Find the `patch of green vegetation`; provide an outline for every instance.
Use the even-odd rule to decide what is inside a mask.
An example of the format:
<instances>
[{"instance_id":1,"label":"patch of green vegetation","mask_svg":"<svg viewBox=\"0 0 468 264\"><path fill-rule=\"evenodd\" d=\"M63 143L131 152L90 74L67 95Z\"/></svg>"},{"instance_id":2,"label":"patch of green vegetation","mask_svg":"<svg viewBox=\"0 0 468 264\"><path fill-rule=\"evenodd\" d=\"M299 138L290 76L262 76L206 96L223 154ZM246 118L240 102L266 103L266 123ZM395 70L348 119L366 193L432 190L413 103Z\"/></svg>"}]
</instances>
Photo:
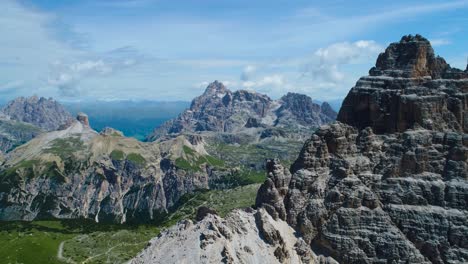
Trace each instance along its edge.
<instances>
[{"instance_id":1,"label":"patch of green vegetation","mask_svg":"<svg viewBox=\"0 0 468 264\"><path fill-rule=\"evenodd\" d=\"M0 191L8 191L13 186L17 185L26 178L31 178L35 176L34 167L40 162L37 160L26 160L28 161L23 161L14 166L10 168L6 169L0 173Z\"/></svg>"},{"instance_id":2,"label":"patch of green vegetation","mask_svg":"<svg viewBox=\"0 0 468 264\"><path fill-rule=\"evenodd\" d=\"M144 157L140 154L138 153L131 153L127 155L126 159L138 165L141 165L146 163L146 161Z\"/></svg>"},{"instance_id":3,"label":"patch of green vegetation","mask_svg":"<svg viewBox=\"0 0 468 264\"><path fill-rule=\"evenodd\" d=\"M182 158L177 158L175 161L175 166L181 169L188 171L201 171L201 169L199 167L193 166L192 165L190 162Z\"/></svg>"},{"instance_id":4,"label":"patch of green vegetation","mask_svg":"<svg viewBox=\"0 0 468 264\"><path fill-rule=\"evenodd\" d=\"M174 224L182 219L194 219L196 214L197 209L201 206L205 206L213 209L222 217L234 209L241 208L246 208L254 205L257 192L260 185L258 184L250 184L252 185L242 186L236 188L223 190L200 190L196 192L182 196L176 205L170 210L171 212L169 216L165 219L164 225L169 226Z\"/></svg>"},{"instance_id":5,"label":"patch of green vegetation","mask_svg":"<svg viewBox=\"0 0 468 264\"><path fill-rule=\"evenodd\" d=\"M187 146L183 145L183 150L187 158L187 159L180 157L175 160L175 164L178 168L189 171L195 171L197 172L202 170L201 167L203 164L207 164L213 167L221 168L225 166L224 161L221 160L209 155L203 155L197 156L196 151Z\"/></svg>"},{"instance_id":6,"label":"patch of green vegetation","mask_svg":"<svg viewBox=\"0 0 468 264\"><path fill-rule=\"evenodd\" d=\"M0 191L7 191L13 186L17 185L24 180L36 177L41 177L54 179L58 182L63 182L66 180L65 177L60 170L55 162L42 162L42 163L38 160L24 160L12 167L0 172Z\"/></svg>"},{"instance_id":7,"label":"patch of green vegetation","mask_svg":"<svg viewBox=\"0 0 468 264\"><path fill-rule=\"evenodd\" d=\"M119 150L113 150L110 154L111 159L119 161L122 160L124 160L125 156L123 151Z\"/></svg>"},{"instance_id":8,"label":"patch of green vegetation","mask_svg":"<svg viewBox=\"0 0 468 264\"><path fill-rule=\"evenodd\" d=\"M289 140L291 141L279 142L275 141L274 143L265 142L256 144L228 144L221 142L214 142L211 144L207 144L207 150L211 155L216 157L221 160L224 160L226 165L233 167L243 166L247 167L254 166L258 168L264 167L265 159L269 159L278 158L286 167L290 166L297 157L303 145L303 142L295 141Z\"/></svg>"},{"instance_id":9,"label":"patch of green vegetation","mask_svg":"<svg viewBox=\"0 0 468 264\"><path fill-rule=\"evenodd\" d=\"M150 239L158 234L160 229L155 226L141 225L137 226L97 224L91 221L77 220L52 221L14 222L0 222L0 258L3 263L58 263L73 262L80 263L86 260L90 263L124 263L141 251ZM61 259L58 258L61 243L62 244Z\"/></svg>"},{"instance_id":10,"label":"patch of green vegetation","mask_svg":"<svg viewBox=\"0 0 468 264\"><path fill-rule=\"evenodd\" d=\"M192 194L184 195L177 204L159 225L134 225L98 224L90 220L57 220L24 222L20 221L10 222L0 222L0 259L6 263L49 263L54 264L67 262L84 263L124 263L138 254L146 245L150 239L158 235L161 229L172 225L183 219L193 219L199 206L206 206L214 209L219 215L224 217L227 213L236 208L243 208L251 206L255 203L255 199L259 184L255 184L227 190L212 190L198 191Z\"/></svg>"},{"instance_id":11,"label":"patch of green vegetation","mask_svg":"<svg viewBox=\"0 0 468 264\"><path fill-rule=\"evenodd\" d=\"M185 145L184 144L183 149L185 154L190 155L195 155L195 151L189 147Z\"/></svg>"},{"instance_id":12,"label":"patch of green vegetation","mask_svg":"<svg viewBox=\"0 0 468 264\"><path fill-rule=\"evenodd\" d=\"M223 167L225 166L225 162L222 160L216 158L212 156L207 155L203 157L206 159L207 163L214 167Z\"/></svg>"},{"instance_id":13,"label":"patch of green vegetation","mask_svg":"<svg viewBox=\"0 0 468 264\"><path fill-rule=\"evenodd\" d=\"M80 138L78 137L70 137L72 138L68 138L64 139L60 138L53 140L51 145L47 150L46 148L46 153L50 153L58 156L63 160L69 158L76 152L84 149L84 145Z\"/></svg>"},{"instance_id":14,"label":"patch of green vegetation","mask_svg":"<svg viewBox=\"0 0 468 264\"><path fill-rule=\"evenodd\" d=\"M248 169L242 168L244 169L237 170L223 176L218 179L214 180L211 187L218 188L233 188L233 187L249 185L254 184L260 184L264 182L267 178L266 171L262 170L258 170Z\"/></svg>"}]
</instances>

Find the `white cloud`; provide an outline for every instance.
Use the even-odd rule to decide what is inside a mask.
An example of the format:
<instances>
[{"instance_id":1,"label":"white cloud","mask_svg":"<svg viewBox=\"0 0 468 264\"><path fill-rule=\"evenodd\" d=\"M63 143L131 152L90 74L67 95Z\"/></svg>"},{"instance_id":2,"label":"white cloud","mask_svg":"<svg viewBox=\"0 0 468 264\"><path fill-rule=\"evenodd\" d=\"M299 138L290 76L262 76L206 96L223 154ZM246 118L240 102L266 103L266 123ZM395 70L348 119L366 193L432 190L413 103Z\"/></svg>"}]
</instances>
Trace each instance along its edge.
<instances>
[{"instance_id":1,"label":"white cloud","mask_svg":"<svg viewBox=\"0 0 468 264\"><path fill-rule=\"evenodd\" d=\"M434 39L430 39L430 42L433 47L442 46L451 44L451 41L447 39L440 38L436 38Z\"/></svg>"},{"instance_id":2,"label":"white cloud","mask_svg":"<svg viewBox=\"0 0 468 264\"><path fill-rule=\"evenodd\" d=\"M316 50L309 62L304 65L304 75L312 77L312 78L328 82L334 82L336 83L344 80L346 74L339 69L344 65L357 64L371 60L375 60L378 54L383 51L383 47L378 44L375 41L362 40L351 43L345 42L332 44L326 47Z\"/></svg>"},{"instance_id":3,"label":"white cloud","mask_svg":"<svg viewBox=\"0 0 468 264\"><path fill-rule=\"evenodd\" d=\"M89 76L106 74L112 72L112 68L106 64L101 60L91 61L93 60L88 60L81 62L67 63L60 61L56 61L52 63L51 68L51 72L49 77L47 81L49 85L58 89L60 95L68 97L75 97L80 95L83 93L80 90L79 84L81 80Z\"/></svg>"},{"instance_id":4,"label":"white cloud","mask_svg":"<svg viewBox=\"0 0 468 264\"><path fill-rule=\"evenodd\" d=\"M273 74L269 75L266 75L256 79L240 82L240 88L249 90L253 90L267 94L269 96L277 97L282 95L288 91L292 90L292 87L287 81L285 76L281 74Z\"/></svg>"},{"instance_id":5,"label":"white cloud","mask_svg":"<svg viewBox=\"0 0 468 264\"><path fill-rule=\"evenodd\" d=\"M250 80L253 76L257 69L254 65L247 65L244 69L242 73L240 78L242 81L246 81Z\"/></svg>"},{"instance_id":6,"label":"white cloud","mask_svg":"<svg viewBox=\"0 0 468 264\"><path fill-rule=\"evenodd\" d=\"M24 82L25 81L19 80L14 80L16 81L11 81L4 84L0 84L0 92L4 93L8 93L16 91L19 89L23 88Z\"/></svg>"}]
</instances>

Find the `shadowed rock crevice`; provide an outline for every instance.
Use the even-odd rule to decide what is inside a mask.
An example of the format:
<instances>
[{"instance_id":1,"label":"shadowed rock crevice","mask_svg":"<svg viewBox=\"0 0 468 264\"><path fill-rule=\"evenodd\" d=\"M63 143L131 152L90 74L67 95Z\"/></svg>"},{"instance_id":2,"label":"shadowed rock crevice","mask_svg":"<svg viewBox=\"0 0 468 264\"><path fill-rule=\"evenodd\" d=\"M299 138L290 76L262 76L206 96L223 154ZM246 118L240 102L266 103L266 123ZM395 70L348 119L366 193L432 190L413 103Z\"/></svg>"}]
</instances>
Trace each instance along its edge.
<instances>
[{"instance_id":1,"label":"shadowed rock crevice","mask_svg":"<svg viewBox=\"0 0 468 264\"><path fill-rule=\"evenodd\" d=\"M400 42L391 44L384 53L380 54L375 67L370 70L370 76L362 77L351 90L345 99L339 112L337 120L361 129L370 127L378 134L399 132L420 127L432 130L468 132L468 126L468 98L466 94L468 87L468 74L461 70L452 68L442 58L435 56L428 40L418 35L414 36L409 35L402 38Z\"/></svg>"},{"instance_id":2,"label":"shadowed rock crevice","mask_svg":"<svg viewBox=\"0 0 468 264\"><path fill-rule=\"evenodd\" d=\"M347 96L338 116L340 122L320 127L305 144L298 158L291 167L291 176L288 185L276 180L287 174L272 166L268 166L268 179L259 190L256 205L265 208L274 216L286 215L286 220L315 252L332 257L342 263L463 263L468 261L468 244L460 241L468 241L467 197L468 193L468 149L467 122L468 77L465 72L452 68L441 58L435 56L429 42L421 36L404 36L400 42L391 44L379 57L369 76L361 78Z\"/></svg>"}]
</instances>

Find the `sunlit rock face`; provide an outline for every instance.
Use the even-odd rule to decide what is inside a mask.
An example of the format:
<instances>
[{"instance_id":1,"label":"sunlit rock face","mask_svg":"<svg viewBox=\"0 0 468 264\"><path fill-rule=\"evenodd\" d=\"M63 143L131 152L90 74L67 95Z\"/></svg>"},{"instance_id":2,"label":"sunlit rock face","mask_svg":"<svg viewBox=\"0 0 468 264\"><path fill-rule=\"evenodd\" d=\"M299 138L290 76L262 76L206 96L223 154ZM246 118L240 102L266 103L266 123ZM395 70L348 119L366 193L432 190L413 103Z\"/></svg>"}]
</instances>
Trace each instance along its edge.
<instances>
[{"instance_id":1,"label":"sunlit rock face","mask_svg":"<svg viewBox=\"0 0 468 264\"><path fill-rule=\"evenodd\" d=\"M153 141L165 136L183 133L213 132L222 133L247 133L260 134L272 128L283 128L308 131L321 125L334 121L337 114L326 102L321 105L314 103L309 96L295 93L289 93L277 100L273 100L265 94L244 90L232 91L228 89L220 82L215 81L208 86L203 94L192 101L191 106L178 117L165 123L148 136L147 141Z\"/></svg>"},{"instance_id":2,"label":"sunlit rock face","mask_svg":"<svg viewBox=\"0 0 468 264\"><path fill-rule=\"evenodd\" d=\"M361 78L348 94L338 115L338 122L321 127L305 144L296 162L287 170L277 161L269 161L269 178L260 189L257 198L257 206L266 208L271 215L288 222L313 250L332 257L341 263L464 263L468 261L468 146L467 124L468 82L466 72L451 68L441 57L436 57L429 42L421 36L404 36L400 42L391 44L379 57L369 76Z\"/></svg>"},{"instance_id":3,"label":"sunlit rock face","mask_svg":"<svg viewBox=\"0 0 468 264\"><path fill-rule=\"evenodd\" d=\"M203 219L196 223L189 220L181 222L165 231L150 241L148 245L137 257L129 262L133 264L154 263L265 263L283 263L312 264L316 263L329 264L337 264L333 259L315 255L303 240L294 235L294 230L281 219L273 219L263 208L256 211L251 209L246 211L240 210L233 211L224 219L216 215L210 214Z\"/></svg>"},{"instance_id":4,"label":"sunlit rock face","mask_svg":"<svg viewBox=\"0 0 468 264\"><path fill-rule=\"evenodd\" d=\"M380 54L375 67L370 70L370 76L362 77L351 90L344 101L337 120L359 128L371 127L376 134L401 132L411 128L421 127L432 130L445 131L457 131L465 133L468 131L468 72L452 68L446 63L444 59L434 55L434 52L428 40L420 36L404 36L401 41L390 45L384 53Z\"/></svg>"},{"instance_id":5,"label":"sunlit rock face","mask_svg":"<svg viewBox=\"0 0 468 264\"><path fill-rule=\"evenodd\" d=\"M10 119L32 124L46 131L53 131L71 124L73 120L73 118L69 112L59 103L51 98L48 98L33 96L28 98L22 97L17 98L9 102L1 111L10 117Z\"/></svg>"}]
</instances>

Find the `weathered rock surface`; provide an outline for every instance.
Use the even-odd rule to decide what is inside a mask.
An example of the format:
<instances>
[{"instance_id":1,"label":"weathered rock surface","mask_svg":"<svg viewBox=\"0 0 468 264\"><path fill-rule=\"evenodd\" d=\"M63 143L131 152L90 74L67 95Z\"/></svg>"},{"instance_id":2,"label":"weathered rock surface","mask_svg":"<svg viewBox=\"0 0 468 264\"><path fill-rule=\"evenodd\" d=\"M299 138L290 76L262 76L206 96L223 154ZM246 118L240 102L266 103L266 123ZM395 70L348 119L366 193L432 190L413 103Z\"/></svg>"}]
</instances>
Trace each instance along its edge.
<instances>
[{"instance_id":1,"label":"weathered rock surface","mask_svg":"<svg viewBox=\"0 0 468 264\"><path fill-rule=\"evenodd\" d=\"M360 129L371 127L377 134L385 133L402 132L410 128L421 127L443 131L451 131L468 132L468 72L452 68L441 58L435 56L429 41L420 36L404 36L400 42L391 44L378 58L376 66L370 70L370 76L362 77L351 90L343 103L337 119Z\"/></svg>"},{"instance_id":2,"label":"weathered rock surface","mask_svg":"<svg viewBox=\"0 0 468 264\"><path fill-rule=\"evenodd\" d=\"M321 125L333 122L336 118L337 114L328 103L324 102L321 106L313 102L309 96L295 93L288 93L280 99L281 105L276 112L278 117L275 121L275 125L290 126L297 126L298 124L307 127L317 127Z\"/></svg>"},{"instance_id":3,"label":"weathered rock surface","mask_svg":"<svg viewBox=\"0 0 468 264\"><path fill-rule=\"evenodd\" d=\"M9 117L0 115L0 152L7 152L20 145L30 140L43 132L40 128L30 124L22 122L11 120Z\"/></svg>"},{"instance_id":4,"label":"weathered rock surface","mask_svg":"<svg viewBox=\"0 0 468 264\"><path fill-rule=\"evenodd\" d=\"M72 116L67 112L63 106L56 101L50 98L48 99L41 97L33 96L28 98L20 97L8 103L2 110L3 113L7 115L13 120L29 123L48 131L57 130L65 125L69 125L73 120Z\"/></svg>"},{"instance_id":5,"label":"weathered rock surface","mask_svg":"<svg viewBox=\"0 0 468 264\"><path fill-rule=\"evenodd\" d=\"M0 169L0 220L29 220L47 218L89 218L102 222L142 222L155 221L177 202L182 195L195 190L209 188L209 176L211 172L202 143L195 138L187 139L183 135L165 142L153 143L144 143L134 139L115 135L115 131L99 134L90 128L80 114L79 119L66 129L43 134L7 154L4 163ZM175 160L180 157L189 160L188 153L192 159L197 159L197 169L189 170L176 165Z\"/></svg>"},{"instance_id":6,"label":"weathered rock surface","mask_svg":"<svg viewBox=\"0 0 468 264\"><path fill-rule=\"evenodd\" d=\"M184 221L162 233L157 237L151 240L146 249L130 262L135 264L140 263L309 263L336 263L331 258L318 257L305 245L304 241L294 235L294 230L281 220L274 220L265 210L261 209L257 211L249 211L235 210L224 219L214 215L209 215L199 222Z\"/></svg>"},{"instance_id":7,"label":"weathered rock surface","mask_svg":"<svg viewBox=\"0 0 468 264\"><path fill-rule=\"evenodd\" d=\"M122 136L120 137L124 136L123 132L120 131L113 128L107 127L105 127L100 133L101 135L108 136ZM89 125L89 120L88 123Z\"/></svg>"},{"instance_id":8,"label":"weathered rock surface","mask_svg":"<svg viewBox=\"0 0 468 264\"><path fill-rule=\"evenodd\" d=\"M321 106L312 102L311 98L305 95L289 93L278 100L272 100L268 96L258 93L244 90L240 90L233 92L226 88L222 83L215 81L209 85L203 95L198 97L193 100L190 108L181 114L178 118L169 121L153 132L148 138L150 142L169 134L178 134L186 132L201 132L205 131L231 133L240 133L252 128L260 128L260 131L274 127L278 127L290 129L304 129L315 127L332 121L336 118L336 114L327 103Z\"/></svg>"},{"instance_id":9,"label":"weathered rock surface","mask_svg":"<svg viewBox=\"0 0 468 264\"><path fill-rule=\"evenodd\" d=\"M398 43L393 44L378 58L376 67L371 70L371 76L361 78L348 95L338 116L339 122L321 127L305 144L298 158L291 168L291 175L276 161L269 161L269 178L260 189L257 199L257 206L263 206L274 216L287 221L313 250L332 257L342 263L467 263L468 257L468 137L466 133L468 80L460 70L450 68L441 58L435 57L428 41L419 36L406 36Z\"/></svg>"}]
</instances>

